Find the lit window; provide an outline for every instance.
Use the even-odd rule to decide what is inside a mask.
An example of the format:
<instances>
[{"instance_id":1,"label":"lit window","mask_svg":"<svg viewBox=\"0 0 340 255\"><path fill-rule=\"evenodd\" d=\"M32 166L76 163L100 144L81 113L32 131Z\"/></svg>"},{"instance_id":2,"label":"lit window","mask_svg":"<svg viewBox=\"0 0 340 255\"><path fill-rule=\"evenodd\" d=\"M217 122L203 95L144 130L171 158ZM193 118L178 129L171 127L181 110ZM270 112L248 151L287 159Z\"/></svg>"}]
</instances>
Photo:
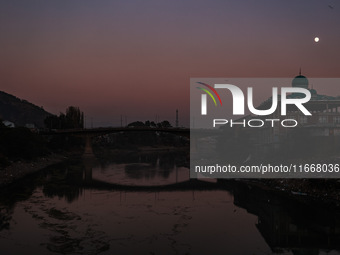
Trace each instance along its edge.
<instances>
[{"instance_id":1,"label":"lit window","mask_svg":"<svg viewBox=\"0 0 340 255\"><path fill-rule=\"evenodd\" d=\"M299 120L300 124L306 124L308 122L307 117L308 116L299 116Z\"/></svg>"},{"instance_id":2,"label":"lit window","mask_svg":"<svg viewBox=\"0 0 340 255\"><path fill-rule=\"evenodd\" d=\"M327 123L328 121L328 120L327 116L319 116L319 123Z\"/></svg>"},{"instance_id":3,"label":"lit window","mask_svg":"<svg viewBox=\"0 0 340 255\"><path fill-rule=\"evenodd\" d=\"M333 123L338 124L340 124L340 116L334 116L333 119Z\"/></svg>"}]
</instances>

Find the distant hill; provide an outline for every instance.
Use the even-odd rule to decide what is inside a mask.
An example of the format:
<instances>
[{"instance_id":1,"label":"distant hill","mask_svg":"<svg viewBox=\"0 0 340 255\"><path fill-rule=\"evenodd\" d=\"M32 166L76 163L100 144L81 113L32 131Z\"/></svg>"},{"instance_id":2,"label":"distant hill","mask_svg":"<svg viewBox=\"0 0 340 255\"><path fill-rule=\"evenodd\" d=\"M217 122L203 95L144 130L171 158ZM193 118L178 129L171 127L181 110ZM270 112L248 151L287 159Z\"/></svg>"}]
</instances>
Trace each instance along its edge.
<instances>
[{"instance_id":1,"label":"distant hill","mask_svg":"<svg viewBox=\"0 0 340 255\"><path fill-rule=\"evenodd\" d=\"M14 96L4 92L0 91L0 119L5 120L11 121L17 126L24 126L27 124L33 124L37 127L41 128L44 127L44 119L48 116L52 115L44 110L42 107L39 107L25 100L20 99Z\"/></svg>"}]
</instances>

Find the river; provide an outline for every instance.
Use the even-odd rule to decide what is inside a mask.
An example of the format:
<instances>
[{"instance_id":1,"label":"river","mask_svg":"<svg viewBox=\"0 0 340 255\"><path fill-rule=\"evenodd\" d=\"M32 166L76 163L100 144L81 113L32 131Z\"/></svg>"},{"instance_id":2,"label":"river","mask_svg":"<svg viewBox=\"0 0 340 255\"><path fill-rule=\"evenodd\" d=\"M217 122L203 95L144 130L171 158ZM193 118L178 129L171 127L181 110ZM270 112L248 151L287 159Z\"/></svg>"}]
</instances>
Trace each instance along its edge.
<instances>
[{"instance_id":1,"label":"river","mask_svg":"<svg viewBox=\"0 0 340 255\"><path fill-rule=\"evenodd\" d=\"M25 178L2 190L0 196L0 254L186 254L340 254L340 213L326 208L316 208L288 200L271 193L237 182L218 182L214 180L189 181L189 170L178 163L179 154L173 152L163 153L151 152L132 156L126 155L111 160L99 161L90 157L71 161L51 167Z\"/></svg>"}]
</instances>

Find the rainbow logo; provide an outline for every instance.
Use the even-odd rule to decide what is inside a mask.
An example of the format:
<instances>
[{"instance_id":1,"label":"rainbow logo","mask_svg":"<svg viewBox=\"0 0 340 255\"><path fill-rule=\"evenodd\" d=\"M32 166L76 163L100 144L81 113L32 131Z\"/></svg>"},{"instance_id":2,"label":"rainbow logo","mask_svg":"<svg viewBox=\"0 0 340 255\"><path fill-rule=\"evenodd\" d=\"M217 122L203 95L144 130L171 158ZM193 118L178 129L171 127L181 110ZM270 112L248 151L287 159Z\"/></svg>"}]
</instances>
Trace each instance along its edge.
<instances>
[{"instance_id":1,"label":"rainbow logo","mask_svg":"<svg viewBox=\"0 0 340 255\"><path fill-rule=\"evenodd\" d=\"M216 90L211 86L205 83L201 82L197 82L197 83L202 85L210 89L217 97L222 107L222 102L220 97ZM217 103L212 93L208 90L204 88L198 87L197 88L205 92L213 99L215 106L217 106Z\"/></svg>"}]
</instances>

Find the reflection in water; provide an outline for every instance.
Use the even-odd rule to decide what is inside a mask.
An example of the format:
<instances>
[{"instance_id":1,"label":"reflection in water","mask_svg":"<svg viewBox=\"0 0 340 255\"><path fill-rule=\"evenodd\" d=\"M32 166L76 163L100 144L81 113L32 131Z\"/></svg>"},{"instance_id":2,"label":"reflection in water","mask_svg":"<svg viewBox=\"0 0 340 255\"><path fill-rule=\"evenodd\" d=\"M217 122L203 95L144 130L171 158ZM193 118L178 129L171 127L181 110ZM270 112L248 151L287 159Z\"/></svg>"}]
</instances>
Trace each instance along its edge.
<instances>
[{"instance_id":1,"label":"reflection in water","mask_svg":"<svg viewBox=\"0 0 340 255\"><path fill-rule=\"evenodd\" d=\"M206 183L188 179L188 169L178 166L177 160L180 156L175 153L151 153L136 155L114 162L99 163L89 156L80 162L73 162L48 169L22 181L2 191L0 197L0 244L2 253L7 254L170 254L340 254L334 250L340 250L340 232L339 211L310 205L303 205L239 182L222 181Z\"/></svg>"},{"instance_id":2,"label":"reflection in water","mask_svg":"<svg viewBox=\"0 0 340 255\"><path fill-rule=\"evenodd\" d=\"M164 185L172 183L176 183L189 180L189 173L187 168L178 166L178 161L184 161L184 154L176 152L162 152L158 153L148 153L136 154L122 162L121 161L115 162L111 162L107 164L103 164L99 167L93 167L93 179L118 184L139 186L143 185L147 186L154 185Z\"/></svg>"},{"instance_id":3,"label":"reflection in water","mask_svg":"<svg viewBox=\"0 0 340 255\"><path fill-rule=\"evenodd\" d=\"M319 249L325 249L327 250L336 249L340 250L340 212L333 212L325 208L313 205L304 205L283 199L259 189L249 187L245 185L238 185L235 187L234 200L235 205L245 208L249 212L258 216L258 222L257 226L260 232L270 247L272 247L273 251L278 252L282 249L291 249L294 254L319 254Z\"/></svg>"}]
</instances>

